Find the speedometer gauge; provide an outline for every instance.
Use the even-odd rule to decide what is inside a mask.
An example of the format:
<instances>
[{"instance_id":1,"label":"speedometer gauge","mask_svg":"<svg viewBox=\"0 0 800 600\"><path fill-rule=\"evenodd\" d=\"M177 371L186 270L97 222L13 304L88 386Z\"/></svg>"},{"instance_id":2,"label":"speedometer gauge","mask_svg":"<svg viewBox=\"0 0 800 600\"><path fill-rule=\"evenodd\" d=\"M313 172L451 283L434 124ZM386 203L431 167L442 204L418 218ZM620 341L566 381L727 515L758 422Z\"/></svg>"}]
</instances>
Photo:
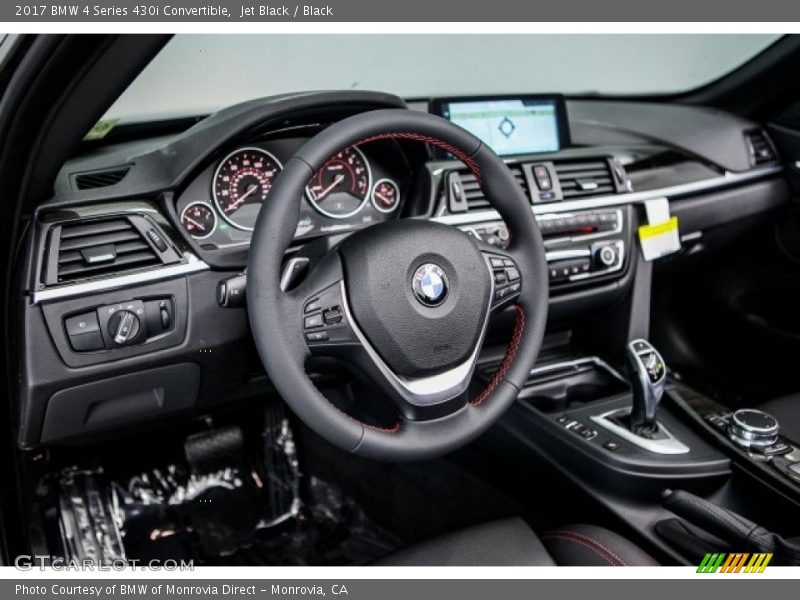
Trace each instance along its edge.
<instances>
[{"instance_id":1,"label":"speedometer gauge","mask_svg":"<svg viewBox=\"0 0 800 600\"><path fill-rule=\"evenodd\" d=\"M281 164L272 154L258 148L242 148L233 152L221 161L214 176L212 193L215 203L223 218L234 227L252 231L262 203L267 197L275 178L282 168Z\"/></svg>"},{"instance_id":2,"label":"speedometer gauge","mask_svg":"<svg viewBox=\"0 0 800 600\"><path fill-rule=\"evenodd\" d=\"M356 148L350 147L329 159L314 176L306 189L308 200L317 211L328 217L341 219L353 216L361 210L368 201L371 188L371 173L369 165L363 153Z\"/></svg>"}]
</instances>

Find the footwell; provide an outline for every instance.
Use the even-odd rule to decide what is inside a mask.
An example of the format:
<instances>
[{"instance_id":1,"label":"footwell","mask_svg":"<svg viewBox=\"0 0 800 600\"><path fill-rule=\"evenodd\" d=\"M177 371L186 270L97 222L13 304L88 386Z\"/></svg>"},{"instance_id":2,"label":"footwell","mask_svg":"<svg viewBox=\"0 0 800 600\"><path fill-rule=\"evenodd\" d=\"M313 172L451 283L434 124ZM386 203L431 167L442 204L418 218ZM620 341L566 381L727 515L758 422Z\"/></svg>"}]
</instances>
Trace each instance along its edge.
<instances>
[{"instance_id":1,"label":"footwell","mask_svg":"<svg viewBox=\"0 0 800 600\"><path fill-rule=\"evenodd\" d=\"M83 470L78 466L63 470L60 476L59 527L65 561L89 559L101 564L117 564L122 560L146 564L152 561L191 561L199 565L359 565L368 563L400 547L400 541L373 522L359 505L331 483L302 473L288 419L271 417L266 419L261 450L256 461L245 453L241 432L231 428L210 431L186 442L186 462L163 465L124 479L109 477L101 469Z\"/></svg>"}]
</instances>

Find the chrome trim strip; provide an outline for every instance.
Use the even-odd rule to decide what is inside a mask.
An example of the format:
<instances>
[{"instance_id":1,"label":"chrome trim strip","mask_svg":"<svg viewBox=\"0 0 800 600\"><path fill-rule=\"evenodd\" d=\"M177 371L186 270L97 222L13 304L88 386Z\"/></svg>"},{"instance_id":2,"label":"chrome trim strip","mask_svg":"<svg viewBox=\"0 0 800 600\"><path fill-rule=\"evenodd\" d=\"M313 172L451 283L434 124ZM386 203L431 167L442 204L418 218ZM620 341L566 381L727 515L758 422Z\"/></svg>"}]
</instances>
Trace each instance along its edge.
<instances>
[{"instance_id":1,"label":"chrome trim strip","mask_svg":"<svg viewBox=\"0 0 800 600\"><path fill-rule=\"evenodd\" d=\"M727 172L721 176L700 181L676 185L663 188L639 192L626 193L610 196L600 196L587 199L536 204L531 207L535 215L601 208L639 203L656 198L678 196L710 191L778 174L784 169L780 166L771 166L740 173ZM471 213L434 217L429 220L450 225L466 225L482 222L500 220L500 214L494 210L486 210Z\"/></svg>"},{"instance_id":2,"label":"chrome trim strip","mask_svg":"<svg viewBox=\"0 0 800 600\"><path fill-rule=\"evenodd\" d=\"M72 284L35 291L32 296L32 304L83 295L115 290L120 288L174 278L211 269L208 264L187 254L188 262L181 264L113 277L80 283Z\"/></svg>"},{"instance_id":3,"label":"chrome trim strip","mask_svg":"<svg viewBox=\"0 0 800 600\"><path fill-rule=\"evenodd\" d=\"M549 251L545 252L546 261L548 262L591 257L591 250L587 248L568 249Z\"/></svg>"},{"instance_id":4,"label":"chrome trim strip","mask_svg":"<svg viewBox=\"0 0 800 600\"><path fill-rule=\"evenodd\" d=\"M680 236L680 242L685 243L697 240L702 239L704 233L700 231L694 231L696 232L691 232Z\"/></svg>"},{"instance_id":5,"label":"chrome trim strip","mask_svg":"<svg viewBox=\"0 0 800 600\"><path fill-rule=\"evenodd\" d=\"M659 423L659 428L667 437L663 439L654 440L641 437L609 420L609 417L616 415L630 414L630 409L624 408L609 411L598 416L591 416L590 419L594 422L629 442L655 454L669 455L686 454L690 452L690 448L675 438L664 425Z\"/></svg>"}]
</instances>

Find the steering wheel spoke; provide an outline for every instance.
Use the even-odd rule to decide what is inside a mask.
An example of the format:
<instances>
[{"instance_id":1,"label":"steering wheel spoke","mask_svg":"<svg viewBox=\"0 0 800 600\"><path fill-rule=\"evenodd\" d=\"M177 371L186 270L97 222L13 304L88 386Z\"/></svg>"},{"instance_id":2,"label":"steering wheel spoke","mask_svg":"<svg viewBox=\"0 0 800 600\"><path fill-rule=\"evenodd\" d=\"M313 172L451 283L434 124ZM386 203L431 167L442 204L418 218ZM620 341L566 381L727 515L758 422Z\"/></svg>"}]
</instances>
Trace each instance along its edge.
<instances>
[{"instance_id":1,"label":"steering wheel spoke","mask_svg":"<svg viewBox=\"0 0 800 600\"><path fill-rule=\"evenodd\" d=\"M386 362L358 325L353 315L348 301L346 282L342 279L311 294L303 293L304 300L300 303L304 338L311 356L326 356L338 358L353 366L392 400L403 419L418 421L441 417L462 407L466 402L465 394L473 374L484 331L474 351L465 361L448 370L428 376L416 377L405 377L396 373Z\"/></svg>"}]
</instances>

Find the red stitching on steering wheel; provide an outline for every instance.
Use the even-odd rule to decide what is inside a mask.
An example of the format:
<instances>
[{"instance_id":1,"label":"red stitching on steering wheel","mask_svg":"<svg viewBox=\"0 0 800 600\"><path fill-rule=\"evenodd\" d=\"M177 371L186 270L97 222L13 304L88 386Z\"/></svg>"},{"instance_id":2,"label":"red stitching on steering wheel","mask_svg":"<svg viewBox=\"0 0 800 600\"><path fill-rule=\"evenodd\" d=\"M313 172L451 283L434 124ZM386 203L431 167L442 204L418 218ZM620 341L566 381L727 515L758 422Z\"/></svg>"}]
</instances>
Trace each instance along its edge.
<instances>
[{"instance_id":1,"label":"red stitching on steering wheel","mask_svg":"<svg viewBox=\"0 0 800 600\"><path fill-rule=\"evenodd\" d=\"M503 360L487 386L484 389L471 403L474 407L480 405L496 388L501 383L512 364L519 349L526 323L525 314L521 306L515 306L516 315L514 329L510 343L504 356Z\"/></svg>"},{"instance_id":2,"label":"red stitching on steering wheel","mask_svg":"<svg viewBox=\"0 0 800 600\"><path fill-rule=\"evenodd\" d=\"M430 144L439 148L453 155L466 165L475 176L479 185L481 181L481 173L476 161L470 156L458 148L440 139L422 134L410 132L389 132L391 133L378 134L358 141L352 145L357 146L375 141L390 139L401 139L415 141Z\"/></svg>"}]
</instances>

